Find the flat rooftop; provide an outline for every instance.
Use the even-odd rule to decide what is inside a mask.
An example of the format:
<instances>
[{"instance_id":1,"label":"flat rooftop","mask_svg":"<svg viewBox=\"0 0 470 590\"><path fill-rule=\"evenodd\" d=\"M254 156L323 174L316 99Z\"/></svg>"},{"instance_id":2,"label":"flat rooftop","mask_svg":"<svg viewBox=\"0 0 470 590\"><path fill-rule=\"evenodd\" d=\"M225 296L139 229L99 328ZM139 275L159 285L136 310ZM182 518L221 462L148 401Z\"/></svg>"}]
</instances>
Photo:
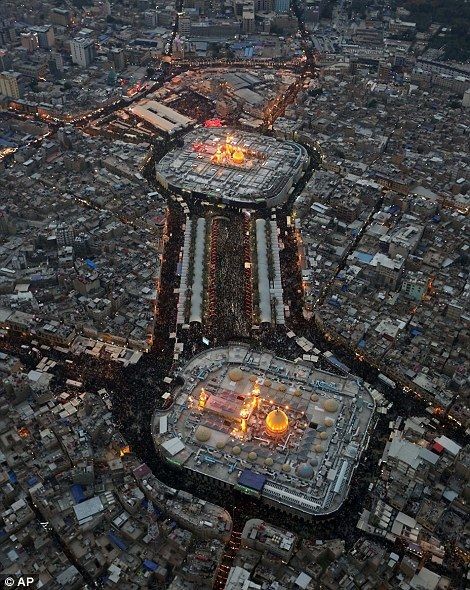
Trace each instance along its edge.
<instances>
[{"instance_id":1,"label":"flat rooftop","mask_svg":"<svg viewBox=\"0 0 470 590\"><path fill-rule=\"evenodd\" d=\"M130 108L131 113L144 120L151 125L171 135L177 131L186 127L195 121L183 115L161 103L153 100L143 99L136 105Z\"/></svg>"},{"instance_id":2,"label":"flat rooftop","mask_svg":"<svg viewBox=\"0 0 470 590\"><path fill-rule=\"evenodd\" d=\"M286 510L310 516L330 513L339 508L347 496L351 477L366 442L374 407L372 396L352 377L344 377L317 369L312 363L294 362L277 357L273 353L254 351L242 344L210 349L193 358L178 374L185 382L173 392L174 403L166 415L157 411L153 417L152 432L157 450L172 463L259 498ZM266 416L275 409L280 410L288 417L288 428L283 434L275 436L266 429Z\"/></svg>"},{"instance_id":3,"label":"flat rooftop","mask_svg":"<svg viewBox=\"0 0 470 590\"><path fill-rule=\"evenodd\" d=\"M248 205L255 203L277 204L278 199L283 200L287 197L289 190L302 174L309 162L308 154L304 147L292 141L280 141L270 137L227 128L200 128L186 134L183 139L184 145L170 151L156 165L156 178L163 186L180 194L230 203L235 202Z\"/></svg>"}]
</instances>

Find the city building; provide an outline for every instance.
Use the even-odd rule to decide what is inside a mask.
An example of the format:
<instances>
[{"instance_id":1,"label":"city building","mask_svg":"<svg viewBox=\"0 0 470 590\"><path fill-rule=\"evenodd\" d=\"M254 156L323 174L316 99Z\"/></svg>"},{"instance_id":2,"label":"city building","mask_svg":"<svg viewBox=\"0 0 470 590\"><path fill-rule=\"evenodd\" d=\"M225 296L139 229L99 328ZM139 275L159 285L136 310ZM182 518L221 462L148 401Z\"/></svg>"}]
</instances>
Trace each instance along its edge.
<instances>
[{"instance_id":1,"label":"city building","mask_svg":"<svg viewBox=\"0 0 470 590\"><path fill-rule=\"evenodd\" d=\"M288 13L290 8L290 0L275 0L274 5L274 9L276 13Z\"/></svg>"},{"instance_id":2,"label":"city building","mask_svg":"<svg viewBox=\"0 0 470 590\"><path fill-rule=\"evenodd\" d=\"M71 14L69 10L55 7L51 9L50 19L53 24L65 27L69 26L71 19Z\"/></svg>"},{"instance_id":3,"label":"city building","mask_svg":"<svg viewBox=\"0 0 470 590\"><path fill-rule=\"evenodd\" d=\"M21 44L27 51L31 53L35 51L39 47L39 43L38 36L36 32L30 31L31 32L21 33Z\"/></svg>"},{"instance_id":4,"label":"city building","mask_svg":"<svg viewBox=\"0 0 470 590\"><path fill-rule=\"evenodd\" d=\"M37 35L38 42L41 49L51 49L53 46L54 48L55 40L54 30L52 25L45 25L39 26L30 27L30 32Z\"/></svg>"},{"instance_id":5,"label":"city building","mask_svg":"<svg viewBox=\"0 0 470 590\"><path fill-rule=\"evenodd\" d=\"M12 71L5 71L0 74L0 95L9 98L17 99L23 97L24 93L23 75L21 73Z\"/></svg>"},{"instance_id":6,"label":"city building","mask_svg":"<svg viewBox=\"0 0 470 590\"><path fill-rule=\"evenodd\" d=\"M84 68L88 68L93 62L95 58L95 45L93 39L82 38L80 37L70 41L70 45L72 61L76 64Z\"/></svg>"}]
</instances>

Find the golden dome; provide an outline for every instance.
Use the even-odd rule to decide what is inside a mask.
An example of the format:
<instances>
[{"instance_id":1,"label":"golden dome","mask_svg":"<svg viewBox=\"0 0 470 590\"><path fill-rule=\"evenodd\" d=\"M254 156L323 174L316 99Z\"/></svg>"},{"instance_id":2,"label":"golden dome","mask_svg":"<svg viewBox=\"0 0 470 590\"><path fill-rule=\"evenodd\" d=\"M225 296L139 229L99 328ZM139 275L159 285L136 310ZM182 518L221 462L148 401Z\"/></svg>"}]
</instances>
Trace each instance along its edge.
<instances>
[{"instance_id":1,"label":"golden dome","mask_svg":"<svg viewBox=\"0 0 470 590\"><path fill-rule=\"evenodd\" d=\"M269 434L274 435L279 435L283 434L287 431L289 423L288 417L283 411L279 409L275 409L268 414L266 418L266 428Z\"/></svg>"}]
</instances>

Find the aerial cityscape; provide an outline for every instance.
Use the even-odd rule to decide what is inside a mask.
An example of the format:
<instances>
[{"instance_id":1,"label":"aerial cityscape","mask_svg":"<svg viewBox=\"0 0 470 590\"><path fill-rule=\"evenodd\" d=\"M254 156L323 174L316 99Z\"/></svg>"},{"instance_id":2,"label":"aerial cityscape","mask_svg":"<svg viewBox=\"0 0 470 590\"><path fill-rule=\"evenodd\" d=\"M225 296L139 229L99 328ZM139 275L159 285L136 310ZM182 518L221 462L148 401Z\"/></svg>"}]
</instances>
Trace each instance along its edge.
<instances>
[{"instance_id":1,"label":"aerial cityscape","mask_svg":"<svg viewBox=\"0 0 470 590\"><path fill-rule=\"evenodd\" d=\"M52 590L358 590L463 590L470 587L470 2L459 0L0 0L0 587Z\"/></svg>"}]
</instances>

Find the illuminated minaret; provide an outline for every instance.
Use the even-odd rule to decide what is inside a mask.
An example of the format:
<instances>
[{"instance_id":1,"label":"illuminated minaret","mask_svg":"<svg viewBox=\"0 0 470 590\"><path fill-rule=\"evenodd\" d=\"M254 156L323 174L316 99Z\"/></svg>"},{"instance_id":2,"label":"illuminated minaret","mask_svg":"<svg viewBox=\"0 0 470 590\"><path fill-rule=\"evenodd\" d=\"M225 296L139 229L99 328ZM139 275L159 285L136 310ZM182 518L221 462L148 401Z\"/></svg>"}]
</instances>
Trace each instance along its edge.
<instances>
[{"instance_id":1,"label":"illuminated minaret","mask_svg":"<svg viewBox=\"0 0 470 590\"><path fill-rule=\"evenodd\" d=\"M200 408L204 408L206 404L207 400L209 396L208 395L202 387L199 396L198 405Z\"/></svg>"},{"instance_id":2,"label":"illuminated minaret","mask_svg":"<svg viewBox=\"0 0 470 590\"><path fill-rule=\"evenodd\" d=\"M253 388L252 394L253 402L253 406L255 410L259 410L261 405L260 391L260 387L259 386L258 381L255 381Z\"/></svg>"}]
</instances>

